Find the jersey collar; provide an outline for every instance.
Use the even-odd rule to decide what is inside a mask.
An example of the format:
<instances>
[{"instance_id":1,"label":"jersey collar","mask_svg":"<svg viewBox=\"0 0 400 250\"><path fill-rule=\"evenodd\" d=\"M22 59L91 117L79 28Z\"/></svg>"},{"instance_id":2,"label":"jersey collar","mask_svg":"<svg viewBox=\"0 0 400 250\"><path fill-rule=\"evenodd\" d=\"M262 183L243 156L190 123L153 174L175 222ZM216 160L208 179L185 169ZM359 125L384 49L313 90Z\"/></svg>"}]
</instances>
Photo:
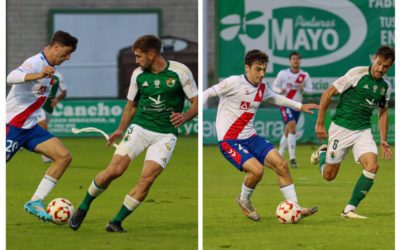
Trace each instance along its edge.
<instances>
[{"instance_id":1,"label":"jersey collar","mask_svg":"<svg viewBox=\"0 0 400 250\"><path fill-rule=\"evenodd\" d=\"M245 75L247 74L243 74L244 77L247 82L251 85L256 88L258 88L258 85L255 84L248 80L247 76Z\"/></svg>"},{"instance_id":2,"label":"jersey collar","mask_svg":"<svg viewBox=\"0 0 400 250\"><path fill-rule=\"evenodd\" d=\"M48 64L48 65L53 67L54 65L51 64L46 57L43 50L42 52L41 50L41 53L43 57L46 61Z\"/></svg>"}]
</instances>

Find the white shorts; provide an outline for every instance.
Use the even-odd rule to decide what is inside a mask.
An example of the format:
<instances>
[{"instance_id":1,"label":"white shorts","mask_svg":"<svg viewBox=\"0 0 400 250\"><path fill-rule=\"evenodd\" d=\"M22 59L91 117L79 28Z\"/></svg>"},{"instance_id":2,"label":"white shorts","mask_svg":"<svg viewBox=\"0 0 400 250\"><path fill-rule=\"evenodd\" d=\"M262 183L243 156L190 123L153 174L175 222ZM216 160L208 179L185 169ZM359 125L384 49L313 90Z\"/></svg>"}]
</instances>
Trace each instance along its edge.
<instances>
[{"instance_id":1,"label":"white shorts","mask_svg":"<svg viewBox=\"0 0 400 250\"><path fill-rule=\"evenodd\" d=\"M172 134L164 134L151 131L145 129L135 124L131 124L127 131L114 154L123 155L121 156L128 155L132 160L137 157L143 150L147 148L145 160L151 160L156 162L162 166L162 168L165 168L171 157L176 143L177 137Z\"/></svg>"},{"instance_id":2,"label":"white shorts","mask_svg":"<svg viewBox=\"0 0 400 250\"><path fill-rule=\"evenodd\" d=\"M37 119L37 122L41 122L46 120L49 121L51 116L51 114L46 111L42 108L40 109L40 113Z\"/></svg>"},{"instance_id":3,"label":"white shorts","mask_svg":"<svg viewBox=\"0 0 400 250\"><path fill-rule=\"evenodd\" d=\"M371 129L359 130L350 130L337 125L333 122L332 122L329 129L329 139L326 160L327 163L333 163L331 164L340 163L344 158L348 151L352 148L354 158L356 162L359 162L359 158L362 154L370 152L376 154L377 154L377 147L372 135Z\"/></svg>"}]
</instances>

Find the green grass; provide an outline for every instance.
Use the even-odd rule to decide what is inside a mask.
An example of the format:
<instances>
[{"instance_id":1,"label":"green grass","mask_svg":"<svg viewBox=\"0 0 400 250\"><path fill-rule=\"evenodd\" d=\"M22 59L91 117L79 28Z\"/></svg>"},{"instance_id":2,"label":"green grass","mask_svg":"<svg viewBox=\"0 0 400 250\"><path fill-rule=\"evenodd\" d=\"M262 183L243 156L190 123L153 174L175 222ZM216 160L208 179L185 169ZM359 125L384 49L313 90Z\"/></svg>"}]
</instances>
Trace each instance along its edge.
<instances>
[{"instance_id":1,"label":"green grass","mask_svg":"<svg viewBox=\"0 0 400 250\"><path fill-rule=\"evenodd\" d=\"M7 249L197 249L197 210L198 206L197 197L197 138L187 138L181 137L178 141L174 154L166 169L157 179L144 203L124 221L123 226L129 232L124 234L107 233L104 229L108 221L117 213L121 206L125 195L135 184L142 169L144 154L135 159L123 176L113 182L107 190L92 203L91 209L80 229L74 233L67 225L58 226L51 223L42 223L36 217L26 214L23 209L24 203L31 198L47 167L41 161L40 156L25 150L15 155L11 162L7 164L6 215L6 238ZM52 198L63 197L69 199L77 208L85 194L88 186L97 173L107 166L113 154L113 149L105 147L105 139L89 138L81 139L63 139L64 144L71 150L73 157L72 164L63 177L46 199L48 203Z\"/></svg>"},{"instance_id":2,"label":"green grass","mask_svg":"<svg viewBox=\"0 0 400 250\"><path fill-rule=\"evenodd\" d=\"M208 146L203 149L204 197L203 244L204 249L325 249L394 249L394 225L395 221L394 212L394 160L384 162L379 155L380 168L373 187L358 209L359 213L370 218L363 220L343 220L339 215L350 198L354 185L361 173L361 167L355 163L351 151L343 163L336 179L330 183L323 180L316 166L309 165L309 156L317 146L305 145L297 147L297 158L300 168L291 170L300 204L304 206L319 205L319 212L312 217L304 219L298 224L281 225L274 216L276 207L283 199L276 182L275 174L269 169L264 172L264 176L253 195L252 200L262 218L259 222L254 222L246 218L234 200L235 196L240 193L244 174L238 171L224 159L216 146Z\"/></svg>"}]
</instances>

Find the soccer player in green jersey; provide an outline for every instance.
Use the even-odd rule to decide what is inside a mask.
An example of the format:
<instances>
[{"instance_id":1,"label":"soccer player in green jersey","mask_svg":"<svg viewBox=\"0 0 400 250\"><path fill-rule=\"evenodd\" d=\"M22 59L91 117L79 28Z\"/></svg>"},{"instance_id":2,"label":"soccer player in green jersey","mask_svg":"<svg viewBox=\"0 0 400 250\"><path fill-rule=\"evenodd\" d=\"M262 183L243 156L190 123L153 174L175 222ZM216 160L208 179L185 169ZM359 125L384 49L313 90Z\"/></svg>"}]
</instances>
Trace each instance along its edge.
<instances>
[{"instance_id":1,"label":"soccer player in green jersey","mask_svg":"<svg viewBox=\"0 0 400 250\"><path fill-rule=\"evenodd\" d=\"M323 145L315 152L311 155L311 162L315 164L319 163L321 174L328 181L332 181L337 176L341 162L344 158L347 152L352 149L355 161L361 164L363 171L354 188L351 198L341 214L342 217L347 218L365 219L367 217L357 214L356 209L359 204L365 197L371 188L375 177L379 167L377 161L377 148L371 133L371 118L373 109L378 106L379 108L379 119L378 123L381 139L380 144L382 157L387 160L391 160L391 151L387 139L388 117L388 103L391 91L389 82L385 75L386 73L394 63L395 53L394 49L388 46L381 46L374 55L372 65L352 68L342 77L336 80L323 94L320 101L320 109L315 128L316 135L320 139L325 139L327 135L324 125L325 114L333 96L340 94L339 103L329 129L329 140L328 145Z\"/></svg>"},{"instance_id":2,"label":"soccer player in green jersey","mask_svg":"<svg viewBox=\"0 0 400 250\"><path fill-rule=\"evenodd\" d=\"M37 120L38 125L44 129L48 131L48 123L50 119L53 112L54 108L58 103L58 102L62 100L66 97L67 93L67 87L65 83L64 79L61 73L56 70L52 76L51 84L51 88L47 99L40 111L40 114ZM51 163L52 159L42 154L42 159L44 163ZM57 96L58 89L61 93Z\"/></svg>"},{"instance_id":3,"label":"soccer player in green jersey","mask_svg":"<svg viewBox=\"0 0 400 250\"><path fill-rule=\"evenodd\" d=\"M75 230L79 228L87 213L91 202L105 190L113 180L121 176L134 158L147 148L143 169L138 182L126 195L120 210L105 228L109 232L125 232L121 225L122 221L138 207L148 194L150 187L166 166L170 159L177 139L177 128L184 123L197 115L198 109L198 96L196 84L191 72L186 66L178 62L165 60L161 55L161 40L153 35L145 35L136 40L132 48L136 58L136 62L140 67L134 70L132 74L130 86L127 97L127 102L118 129L109 137L108 145L112 144L115 139L119 137L127 130L107 168L100 172L91 183L84 199L70 221L70 227ZM185 97L192 103L188 111L182 113Z\"/></svg>"}]
</instances>

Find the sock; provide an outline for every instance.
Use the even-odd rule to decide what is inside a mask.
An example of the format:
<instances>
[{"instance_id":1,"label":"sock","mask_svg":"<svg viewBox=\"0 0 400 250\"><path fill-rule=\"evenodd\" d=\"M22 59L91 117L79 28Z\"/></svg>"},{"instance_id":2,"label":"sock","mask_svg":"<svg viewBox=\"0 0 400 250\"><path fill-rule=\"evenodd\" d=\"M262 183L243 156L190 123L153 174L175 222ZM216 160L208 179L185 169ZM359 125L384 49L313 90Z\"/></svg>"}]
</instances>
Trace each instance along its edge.
<instances>
[{"instance_id":1,"label":"sock","mask_svg":"<svg viewBox=\"0 0 400 250\"><path fill-rule=\"evenodd\" d=\"M244 200L249 201L254 190L255 189L248 188L243 182L242 187L242 191L240 196L240 200Z\"/></svg>"},{"instance_id":2,"label":"sock","mask_svg":"<svg viewBox=\"0 0 400 250\"><path fill-rule=\"evenodd\" d=\"M354 206L349 204L347 205L346 206L344 210L344 213L347 213L351 211L353 211L357 208Z\"/></svg>"},{"instance_id":3,"label":"sock","mask_svg":"<svg viewBox=\"0 0 400 250\"><path fill-rule=\"evenodd\" d=\"M105 188L98 186L95 182L95 180L93 180L89 187L84 199L80 205L79 208L85 211L88 211L90 206L90 205L94 199L102 193L105 189Z\"/></svg>"},{"instance_id":4,"label":"sock","mask_svg":"<svg viewBox=\"0 0 400 250\"><path fill-rule=\"evenodd\" d=\"M296 135L294 134L289 133L288 136L288 148L290 159L295 159L296 157L295 153L296 141Z\"/></svg>"},{"instance_id":5,"label":"sock","mask_svg":"<svg viewBox=\"0 0 400 250\"><path fill-rule=\"evenodd\" d=\"M283 156L285 152L287 146L288 138L284 135L286 134L283 134L280 141L279 152L280 155Z\"/></svg>"},{"instance_id":6,"label":"sock","mask_svg":"<svg viewBox=\"0 0 400 250\"><path fill-rule=\"evenodd\" d=\"M41 181L36 191L32 197L31 200L37 200L39 199L44 200L45 198L55 186L58 180L48 175L45 175Z\"/></svg>"},{"instance_id":7,"label":"sock","mask_svg":"<svg viewBox=\"0 0 400 250\"><path fill-rule=\"evenodd\" d=\"M324 151L321 151L319 154L319 166L321 175L323 175L324 170L326 161L326 153L328 152Z\"/></svg>"},{"instance_id":8,"label":"sock","mask_svg":"<svg viewBox=\"0 0 400 250\"><path fill-rule=\"evenodd\" d=\"M298 203L297 197L295 189L294 184L290 184L290 185L283 187L280 188L280 190L282 193L286 201L287 200L292 201Z\"/></svg>"},{"instance_id":9,"label":"sock","mask_svg":"<svg viewBox=\"0 0 400 250\"><path fill-rule=\"evenodd\" d=\"M362 200L364 199L368 192L371 188L376 174L363 170L363 171L356 184L353 190L353 193L351 198L348 204L357 207Z\"/></svg>"},{"instance_id":10,"label":"sock","mask_svg":"<svg viewBox=\"0 0 400 250\"><path fill-rule=\"evenodd\" d=\"M111 221L112 222L121 222L129 215L135 210L135 208L139 206L140 204L140 202L128 195L126 195L122 206L120 210L117 214Z\"/></svg>"}]
</instances>

